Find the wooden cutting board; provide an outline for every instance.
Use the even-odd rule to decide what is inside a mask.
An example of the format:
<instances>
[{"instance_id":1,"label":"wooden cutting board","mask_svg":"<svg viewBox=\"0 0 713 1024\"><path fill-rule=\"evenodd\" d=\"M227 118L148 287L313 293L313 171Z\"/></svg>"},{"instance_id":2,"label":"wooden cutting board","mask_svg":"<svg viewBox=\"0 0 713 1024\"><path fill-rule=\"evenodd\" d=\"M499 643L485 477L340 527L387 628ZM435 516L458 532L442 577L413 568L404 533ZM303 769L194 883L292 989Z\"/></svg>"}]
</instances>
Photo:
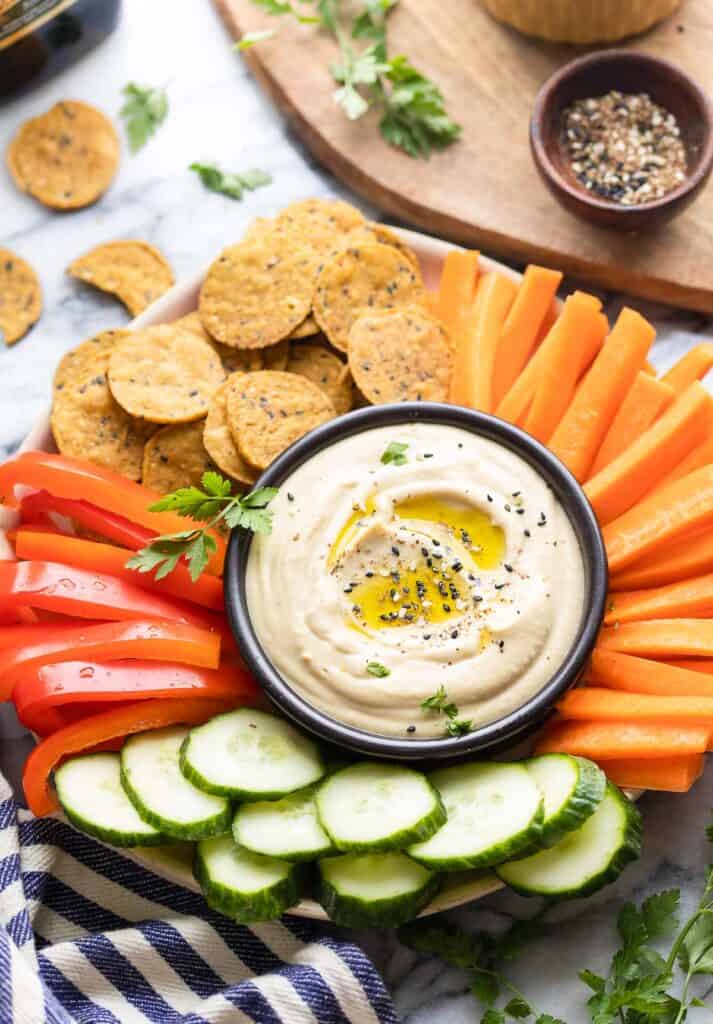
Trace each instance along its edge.
<instances>
[{"instance_id":1,"label":"wooden cutting board","mask_svg":"<svg viewBox=\"0 0 713 1024\"><path fill-rule=\"evenodd\" d=\"M511 259L549 264L603 286L713 314L713 180L691 208L672 224L646 235L620 235L579 222L558 207L538 178L529 154L528 125L533 99L540 84L557 67L577 54L575 48L538 43L497 23L482 10L477 0L401 0L389 21L390 49L405 53L444 90L450 114L464 125L462 141L427 161L415 161L381 142L374 116L349 123L332 101L334 85L327 69L336 52L332 40L312 27L266 16L249 0L214 0L234 38L253 30L280 27L277 36L245 51L245 58L259 81L315 157L355 191L386 212L425 231ZM667 57L689 71L713 96L713 3L709 0L685 0L678 14L630 45Z\"/></svg>"}]
</instances>

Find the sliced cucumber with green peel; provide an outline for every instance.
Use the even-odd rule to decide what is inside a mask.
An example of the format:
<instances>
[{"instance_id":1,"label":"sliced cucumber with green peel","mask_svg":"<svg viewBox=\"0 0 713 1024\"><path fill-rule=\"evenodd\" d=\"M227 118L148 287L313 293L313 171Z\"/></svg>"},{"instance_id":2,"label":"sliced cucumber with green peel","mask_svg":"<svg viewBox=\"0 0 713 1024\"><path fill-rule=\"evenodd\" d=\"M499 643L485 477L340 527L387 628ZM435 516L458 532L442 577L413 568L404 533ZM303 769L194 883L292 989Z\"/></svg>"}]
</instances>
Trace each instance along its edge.
<instances>
[{"instance_id":1,"label":"sliced cucumber with green peel","mask_svg":"<svg viewBox=\"0 0 713 1024\"><path fill-rule=\"evenodd\" d=\"M167 837L141 818L122 787L119 754L110 752L78 756L64 762L53 774L58 798L67 817L77 828L110 844L119 847L151 846L167 842Z\"/></svg>"},{"instance_id":2,"label":"sliced cucumber with green peel","mask_svg":"<svg viewBox=\"0 0 713 1024\"><path fill-rule=\"evenodd\" d=\"M496 871L501 880L522 895L561 899L589 895L617 878L627 863L639 857L641 848L641 816L635 805L613 784L607 783L605 795L596 810L579 829L566 836L555 846L520 860L499 866Z\"/></svg>"},{"instance_id":3,"label":"sliced cucumber with green peel","mask_svg":"<svg viewBox=\"0 0 713 1024\"><path fill-rule=\"evenodd\" d=\"M537 844L541 833L544 803L536 782L523 763L490 763L465 764L433 772L429 779L441 795L448 817L444 826L429 839L409 847L407 853L421 863L436 870L450 871L488 867L508 860Z\"/></svg>"},{"instance_id":4,"label":"sliced cucumber with green peel","mask_svg":"<svg viewBox=\"0 0 713 1024\"><path fill-rule=\"evenodd\" d=\"M314 786L277 800L245 803L239 806L233 820L233 835L237 843L255 852L291 861L315 860L334 850L329 837L319 823L314 796Z\"/></svg>"},{"instance_id":5,"label":"sliced cucumber with green peel","mask_svg":"<svg viewBox=\"0 0 713 1024\"><path fill-rule=\"evenodd\" d=\"M215 717L205 724L190 730L181 748L180 767L185 777L197 787L209 793L247 800L276 799L314 783L326 773L320 752L314 743L283 719L251 708L242 708Z\"/></svg>"},{"instance_id":6,"label":"sliced cucumber with green peel","mask_svg":"<svg viewBox=\"0 0 713 1024\"><path fill-rule=\"evenodd\" d=\"M595 763L584 758L558 753L552 753L533 758L526 762L527 769L533 776L544 798L544 818L539 843L541 847L552 847L567 834L577 829L592 815L603 798L606 790L606 775Z\"/></svg>"},{"instance_id":7,"label":"sliced cucumber with green peel","mask_svg":"<svg viewBox=\"0 0 713 1024\"><path fill-rule=\"evenodd\" d=\"M185 727L169 727L135 735L126 740L121 752L121 781L130 800L143 820L171 837L186 840L196 840L229 832L232 818L232 808L227 798L203 792L184 777L179 766L180 748L189 730Z\"/></svg>"},{"instance_id":8,"label":"sliced cucumber with green peel","mask_svg":"<svg viewBox=\"0 0 713 1024\"><path fill-rule=\"evenodd\" d=\"M325 779L316 792L317 811L320 822L338 849L360 851L402 849L415 842L428 839L446 822L446 810L440 797L425 775L412 769L392 764L362 762L344 768Z\"/></svg>"},{"instance_id":9,"label":"sliced cucumber with green peel","mask_svg":"<svg viewBox=\"0 0 713 1024\"><path fill-rule=\"evenodd\" d=\"M418 864L401 851L369 853L351 853L319 861L319 880L317 886L317 898L332 919L338 924L350 927L395 927L415 917L434 897L440 885L440 876Z\"/></svg>"},{"instance_id":10,"label":"sliced cucumber with green peel","mask_svg":"<svg viewBox=\"0 0 713 1024\"><path fill-rule=\"evenodd\" d=\"M207 902L212 908L242 923L272 920L278 918L298 901L301 895L302 869L300 865L255 853L237 845L231 835L200 840L195 848L194 875L200 885Z\"/></svg>"}]
</instances>

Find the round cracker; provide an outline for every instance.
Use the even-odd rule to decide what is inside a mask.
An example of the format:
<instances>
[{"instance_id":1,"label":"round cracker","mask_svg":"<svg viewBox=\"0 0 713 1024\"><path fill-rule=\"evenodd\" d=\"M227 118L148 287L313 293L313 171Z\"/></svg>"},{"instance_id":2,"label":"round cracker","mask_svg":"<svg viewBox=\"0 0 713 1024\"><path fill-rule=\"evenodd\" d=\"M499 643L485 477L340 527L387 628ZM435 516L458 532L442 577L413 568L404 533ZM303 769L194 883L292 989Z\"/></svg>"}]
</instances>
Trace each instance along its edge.
<instances>
[{"instance_id":1,"label":"round cracker","mask_svg":"<svg viewBox=\"0 0 713 1024\"><path fill-rule=\"evenodd\" d=\"M376 242L390 246L398 250L412 265L420 273L420 266L417 255L411 247L406 244L394 230L381 223L368 221L362 226L356 228L349 233L346 240L348 246L372 243Z\"/></svg>"},{"instance_id":2,"label":"round cracker","mask_svg":"<svg viewBox=\"0 0 713 1024\"><path fill-rule=\"evenodd\" d=\"M227 375L236 372L252 372L264 368L262 350L243 350L224 345L212 338L205 328L200 318L197 309L174 322L182 326L196 334L211 345L217 353L220 359L224 370Z\"/></svg>"},{"instance_id":3,"label":"round cracker","mask_svg":"<svg viewBox=\"0 0 713 1024\"><path fill-rule=\"evenodd\" d=\"M214 394L203 431L203 443L206 450L221 471L240 483L250 487L257 478L257 473L243 458L238 450L229 427L227 409L227 392L242 374L236 372Z\"/></svg>"},{"instance_id":4,"label":"round cracker","mask_svg":"<svg viewBox=\"0 0 713 1024\"><path fill-rule=\"evenodd\" d=\"M299 340L304 338L311 337L319 333L320 329L311 312L304 321L296 328L292 332L289 336L290 340Z\"/></svg>"},{"instance_id":5,"label":"round cracker","mask_svg":"<svg viewBox=\"0 0 713 1024\"><path fill-rule=\"evenodd\" d=\"M296 249L287 237L279 232L270 232L226 249L210 268L200 292L199 309L204 326L213 337L224 344L245 349L262 349L287 337L306 317L310 311L314 281L317 270L317 256L311 248Z\"/></svg>"},{"instance_id":6,"label":"round cracker","mask_svg":"<svg viewBox=\"0 0 713 1024\"><path fill-rule=\"evenodd\" d=\"M310 430L336 416L334 406L324 392L310 380L292 373L277 371L261 371L237 377L227 393L228 424L240 453L247 462L259 470L265 469L283 450Z\"/></svg>"},{"instance_id":7,"label":"round cracker","mask_svg":"<svg viewBox=\"0 0 713 1024\"><path fill-rule=\"evenodd\" d=\"M287 369L291 348L289 340L285 339L277 344L261 350L264 365L263 368L267 370L277 370L282 371Z\"/></svg>"},{"instance_id":8,"label":"round cracker","mask_svg":"<svg viewBox=\"0 0 713 1024\"><path fill-rule=\"evenodd\" d=\"M288 372L295 373L313 381L327 394L335 408L337 415L342 415L350 410L352 403L352 381L349 369L334 353L319 345L306 343L293 346L287 368Z\"/></svg>"},{"instance_id":9,"label":"round cracker","mask_svg":"<svg viewBox=\"0 0 713 1024\"><path fill-rule=\"evenodd\" d=\"M33 268L24 260L8 249L0 248L0 339L4 339L6 345L11 345L23 337L34 323L38 320L42 310L42 293L39 280Z\"/></svg>"},{"instance_id":10,"label":"round cracker","mask_svg":"<svg viewBox=\"0 0 713 1024\"><path fill-rule=\"evenodd\" d=\"M146 242L137 240L120 240L99 245L73 261L68 268L69 274L103 291L116 295L132 316L136 316L167 291L174 284L174 277L170 265L158 249Z\"/></svg>"},{"instance_id":11,"label":"round cracker","mask_svg":"<svg viewBox=\"0 0 713 1024\"><path fill-rule=\"evenodd\" d=\"M284 209L277 218L276 224L278 229L286 232L295 246L310 246L324 258L331 253L339 243L340 237L365 224L365 219L362 213L352 205L340 200L332 200L317 198L309 198L294 202Z\"/></svg>"},{"instance_id":12,"label":"round cracker","mask_svg":"<svg viewBox=\"0 0 713 1024\"><path fill-rule=\"evenodd\" d=\"M204 472L215 471L216 467L203 445L204 420L188 423L183 423L162 428L146 443L143 454L142 483L148 488L162 494L170 493L182 487L199 486Z\"/></svg>"},{"instance_id":13,"label":"round cracker","mask_svg":"<svg viewBox=\"0 0 713 1024\"><path fill-rule=\"evenodd\" d=\"M365 311L396 309L417 304L423 300L424 288L420 274L395 248L379 243L371 243L359 246L352 246L334 255L323 267L318 278L313 305L315 318L333 345L343 352L347 351L350 330L356 319Z\"/></svg>"},{"instance_id":14,"label":"round cracker","mask_svg":"<svg viewBox=\"0 0 713 1024\"><path fill-rule=\"evenodd\" d=\"M7 150L7 165L18 188L30 194L45 205L55 209L78 209L94 202L109 188L118 167L120 155L119 138L110 120L99 110L83 102L69 100L59 102L43 114L24 123Z\"/></svg>"},{"instance_id":15,"label":"round cracker","mask_svg":"<svg viewBox=\"0 0 713 1024\"><path fill-rule=\"evenodd\" d=\"M116 400L129 414L162 424L190 422L206 416L213 394L226 377L220 361L213 347L184 325L170 324L149 327L128 334L119 341L111 355L109 366L109 385Z\"/></svg>"},{"instance_id":16,"label":"round cracker","mask_svg":"<svg viewBox=\"0 0 713 1024\"><path fill-rule=\"evenodd\" d=\"M452 355L447 336L440 322L419 307L408 309L365 314L355 322L349 336L349 365L356 384L363 395L375 404L412 400L447 401L452 365Z\"/></svg>"},{"instance_id":17,"label":"round cracker","mask_svg":"<svg viewBox=\"0 0 713 1024\"><path fill-rule=\"evenodd\" d=\"M51 418L51 428L58 450L64 455L87 460L115 471L137 481L141 478L144 443L155 429L153 425L129 416L112 397L107 380L107 371L111 353L118 339L129 332L119 331L106 331L82 343L63 357L55 372Z\"/></svg>"}]
</instances>

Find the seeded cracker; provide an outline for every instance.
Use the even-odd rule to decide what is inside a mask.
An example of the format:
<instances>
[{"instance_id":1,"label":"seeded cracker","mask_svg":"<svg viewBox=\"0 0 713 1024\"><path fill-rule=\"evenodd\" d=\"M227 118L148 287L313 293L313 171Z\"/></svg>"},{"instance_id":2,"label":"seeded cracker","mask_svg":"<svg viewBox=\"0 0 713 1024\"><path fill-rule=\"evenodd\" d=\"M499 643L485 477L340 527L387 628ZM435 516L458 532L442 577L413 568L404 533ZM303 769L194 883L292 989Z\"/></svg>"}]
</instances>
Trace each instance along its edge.
<instances>
[{"instance_id":1,"label":"seeded cracker","mask_svg":"<svg viewBox=\"0 0 713 1024\"><path fill-rule=\"evenodd\" d=\"M275 231L226 249L210 268L200 293L199 310L205 329L220 342L240 349L262 349L287 337L306 317L310 311L317 261L316 253L308 248L296 249L287 236Z\"/></svg>"},{"instance_id":2,"label":"seeded cracker","mask_svg":"<svg viewBox=\"0 0 713 1024\"><path fill-rule=\"evenodd\" d=\"M161 494L169 493L179 488L194 485L200 485L203 472L215 470L215 465L204 448L202 441L204 420L170 426L158 430L145 446L143 458L143 485Z\"/></svg>"},{"instance_id":3,"label":"seeded cracker","mask_svg":"<svg viewBox=\"0 0 713 1024\"><path fill-rule=\"evenodd\" d=\"M391 246L399 251L412 265L419 272L419 261L413 249L400 239L398 234L386 225L368 221L363 226L352 230L346 238L349 246L375 242Z\"/></svg>"},{"instance_id":4,"label":"seeded cracker","mask_svg":"<svg viewBox=\"0 0 713 1024\"><path fill-rule=\"evenodd\" d=\"M293 346L287 368L289 372L303 376L312 381L325 392L332 402L338 415L345 413L352 407L352 382L349 368L332 352L318 345L305 343Z\"/></svg>"},{"instance_id":5,"label":"seeded cracker","mask_svg":"<svg viewBox=\"0 0 713 1024\"><path fill-rule=\"evenodd\" d=\"M211 345L217 353L223 366L224 371L228 375L234 372L250 372L264 368L263 355L260 350L243 350L224 345L212 338L205 329L197 310L175 321L175 324L186 328Z\"/></svg>"},{"instance_id":6,"label":"seeded cracker","mask_svg":"<svg viewBox=\"0 0 713 1024\"><path fill-rule=\"evenodd\" d=\"M99 289L117 296L132 316L136 316L167 291L174 284L174 277L170 266L158 249L146 242L134 240L123 240L110 242L96 247L72 262L67 270L71 275Z\"/></svg>"},{"instance_id":7,"label":"seeded cracker","mask_svg":"<svg viewBox=\"0 0 713 1024\"><path fill-rule=\"evenodd\" d=\"M18 188L32 195L46 206L57 209L77 209L95 202L109 187L118 167L120 155L119 139L113 125L105 115L90 105L77 101L70 100L58 103L45 113L26 122L11 142L6 155L8 168Z\"/></svg>"},{"instance_id":8,"label":"seeded cracker","mask_svg":"<svg viewBox=\"0 0 713 1024\"><path fill-rule=\"evenodd\" d=\"M264 469L287 447L310 430L335 416L334 406L319 387L305 378L291 373L275 371L263 371L246 374L229 389L227 397L228 423L241 455L256 469Z\"/></svg>"},{"instance_id":9,"label":"seeded cracker","mask_svg":"<svg viewBox=\"0 0 713 1024\"><path fill-rule=\"evenodd\" d=\"M312 246L323 258L331 253L347 233L365 224L365 219L359 210L344 201L311 198L292 203L279 214L276 222L278 229L286 231L294 244L301 247L307 245Z\"/></svg>"},{"instance_id":10,"label":"seeded cracker","mask_svg":"<svg viewBox=\"0 0 713 1024\"><path fill-rule=\"evenodd\" d=\"M313 305L315 318L333 345L346 353L350 329L361 312L398 308L422 303L425 293L420 273L393 247L377 243L351 247L336 254L324 266L319 274Z\"/></svg>"},{"instance_id":11,"label":"seeded cracker","mask_svg":"<svg viewBox=\"0 0 713 1024\"><path fill-rule=\"evenodd\" d=\"M225 378L220 359L211 345L185 326L173 324L149 327L130 333L118 343L110 358L109 371L109 384L115 398L127 412L156 423L183 423L202 418L207 414L212 396Z\"/></svg>"},{"instance_id":12,"label":"seeded cracker","mask_svg":"<svg viewBox=\"0 0 713 1024\"><path fill-rule=\"evenodd\" d=\"M237 373L231 376L214 394L205 424L203 435L203 443L208 453L221 471L241 484L251 487L257 476L256 471L246 463L240 454L235 443L228 424L227 411L227 394L229 389L235 386L241 374Z\"/></svg>"},{"instance_id":13,"label":"seeded cracker","mask_svg":"<svg viewBox=\"0 0 713 1024\"><path fill-rule=\"evenodd\" d=\"M129 332L123 331L106 331L84 342L66 354L58 365L54 378L51 426L57 448L64 455L84 459L118 472L137 482L141 477L144 443L155 429L153 425L129 416L116 402L108 388L107 373L110 356L117 342Z\"/></svg>"},{"instance_id":14,"label":"seeded cracker","mask_svg":"<svg viewBox=\"0 0 713 1024\"><path fill-rule=\"evenodd\" d=\"M289 337L292 341L314 336L319 333L319 326L311 313L298 327L293 330Z\"/></svg>"},{"instance_id":15,"label":"seeded cracker","mask_svg":"<svg viewBox=\"0 0 713 1024\"><path fill-rule=\"evenodd\" d=\"M363 395L375 404L411 400L447 401L452 365L451 349L446 335L440 322L418 307L399 311L368 313L358 319L353 326L349 336L349 365L356 384Z\"/></svg>"},{"instance_id":16,"label":"seeded cracker","mask_svg":"<svg viewBox=\"0 0 713 1024\"><path fill-rule=\"evenodd\" d=\"M32 267L25 261L9 250L0 248L0 339L4 340L6 345L12 345L26 334L29 329L39 318L42 308L42 295L40 283Z\"/></svg>"}]
</instances>

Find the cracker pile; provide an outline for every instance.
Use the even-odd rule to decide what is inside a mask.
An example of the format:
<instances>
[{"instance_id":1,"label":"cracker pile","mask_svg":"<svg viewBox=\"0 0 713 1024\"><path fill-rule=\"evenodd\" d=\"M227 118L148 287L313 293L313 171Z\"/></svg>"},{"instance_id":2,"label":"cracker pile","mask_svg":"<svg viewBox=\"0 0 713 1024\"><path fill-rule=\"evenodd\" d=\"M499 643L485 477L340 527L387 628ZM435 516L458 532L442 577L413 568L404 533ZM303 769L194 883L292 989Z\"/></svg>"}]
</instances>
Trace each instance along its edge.
<instances>
[{"instance_id":1,"label":"cracker pile","mask_svg":"<svg viewBox=\"0 0 713 1024\"><path fill-rule=\"evenodd\" d=\"M360 404L413 400L447 401L452 365L451 345L439 320L429 310L417 257L390 228L366 222L361 212L344 202L310 199L294 203L273 219L256 219L241 242L226 248L208 270L196 309L174 322L135 330L104 332L65 355L55 375L52 428L59 451L113 468L161 493L198 482L206 469L216 468L247 489L283 450L310 430ZM143 266L149 286L162 262L150 251L127 250L125 242L92 251L73 265L72 273L118 295L129 306L145 297ZM111 258L118 254L126 272L117 274Z\"/></svg>"}]
</instances>

